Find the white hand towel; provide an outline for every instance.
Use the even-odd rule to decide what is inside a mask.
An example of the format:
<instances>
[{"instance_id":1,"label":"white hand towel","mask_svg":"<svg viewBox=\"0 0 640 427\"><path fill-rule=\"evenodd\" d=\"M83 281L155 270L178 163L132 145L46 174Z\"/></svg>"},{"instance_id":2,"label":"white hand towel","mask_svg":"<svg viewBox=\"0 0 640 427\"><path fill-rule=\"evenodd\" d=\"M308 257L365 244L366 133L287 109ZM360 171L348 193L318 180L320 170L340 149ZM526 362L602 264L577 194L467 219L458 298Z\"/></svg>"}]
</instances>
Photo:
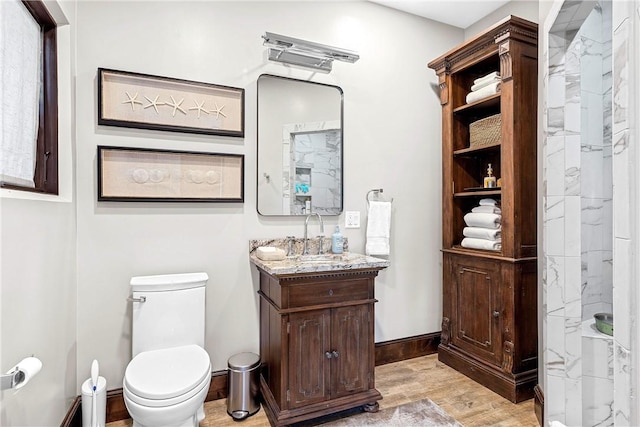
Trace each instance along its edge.
<instances>
[{"instance_id":1,"label":"white hand towel","mask_svg":"<svg viewBox=\"0 0 640 427\"><path fill-rule=\"evenodd\" d=\"M466 97L466 103L471 103L482 99L492 95L497 94L500 90L501 81L499 81L488 85L476 91L469 93Z\"/></svg>"},{"instance_id":2,"label":"white hand towel","mask_svg":"<svg viewBox=\"0 0 640 427\"><path fill-rule=\"evenodd\" d=\"M462 240L461 245L467 248L487 250L501 250L501 243L488 240L467 237Z\"/></svg>"},{"instance_id":3,"label":"white hand towel","mask_svg":"<svg viewBox=\"0 0 640 427\"><path fill-rule=\"evenodd\" d=\"M501 78L498 76L485 80L483 80L478 83L472 85L471 87L471 91L477 91L493 83L501 81Z\"/></svg>"},{"instance_id":4,"label":"white hand towel","mask_svg":"<svg viewBox=\"0 0 640 427\"><path fill-rule=\"evenodd\" d=\"M501 210L499 207L493 206L477 206L472 209L473 214L474 213L488 213L501 214Z\"/></svg>"},{"instance_id":5,"label":"white hand towel","mask_svg":"<svg viewBox=\"0 0 640 427\"><path fill-rule=\"evenodd\" d=\"M501 219L501 215L496 214L482 213L469 213L464 216L464 220L468 227L478 227L496 229L500 228Z\"/></svg>"},{"instance_id":6,"label":"white hand towel","mask_svg":"<svg viewBox=\"0 0 640 427\"><path fill-rule=\"evenodd\" d=\"M463 235L466 237L482 239L488 240L496 242L501 242L501 228L493 229L478 227L465 227L463 230Z\"/></svg>"},{"instance_id":7,"label":"white hand towel","mask_svg":"<svg viewBox=\"0 0 640 427\"><path fill-rule=\"evenodd\" d=\"M472 82L475 84L481 83L486 81L489 80L493 79L497 77L500 77L500 75L498 71L495 71L476 79Z\"/></svg>"},{"instance_id":8,"label":"white hand towel","mask_svg":"<svg viewBox=\"0 0 640 427\"><path fill-rule=\"evenodd\" d=\"M498 204L496 200L489 198L484 198L479 201L479 205L482 206L492 206L496 207Z\"/></svg>"},{"instance_id":9,"label":"white hand towel","mask_svg":"<svg viewBox=\"0 0 640 427\"><path fill-rule=\"evenodd\" d=\"M391 212L391 202L370 201L368 211L365 253L368 255L389 255L390 251L390 234Z\"/></svg>"}]
</instances>

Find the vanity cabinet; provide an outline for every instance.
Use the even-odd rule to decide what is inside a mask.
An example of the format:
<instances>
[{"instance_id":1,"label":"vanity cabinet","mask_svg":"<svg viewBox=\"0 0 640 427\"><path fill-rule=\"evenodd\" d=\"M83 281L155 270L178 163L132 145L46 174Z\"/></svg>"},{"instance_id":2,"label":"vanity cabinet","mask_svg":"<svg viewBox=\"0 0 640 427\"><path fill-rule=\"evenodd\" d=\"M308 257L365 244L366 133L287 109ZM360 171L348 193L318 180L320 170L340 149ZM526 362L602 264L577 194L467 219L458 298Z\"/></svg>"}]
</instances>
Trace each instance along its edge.
<instances>
[{"instance_id":1,"label":"vanity cabinet","mask_svg":"<svg viewBox=\"0 0 640 427\"><path fill-rule=\"evenodd\" d=\"M537 257L536 211L537 171L536 163L537 71L537 25L514 16L509 16L484 32L430 62L438 77L442 110L443 218L442 248L443 256L443 313L441 342L438 349L439 359L513 402L518 402L532 397L537 380ZM470 249L461 245L465 223L464 217L485 198L495 199L501 210L501 247L496 250ZM476 79L499 71L499 92L471 102L466 99ZM498 117L499 121L492 129L496 139L481 144L471 143L478 121ZM483 182L489 163L500 183L495 188L484 188Z\"/></svg>"},{"instance_id":2,"label":"vanity cabinet","mask_svg":"<svg viewBox=\"0 0 640 427\"><path fill-rule=\"evenodd\" d=\"M272 425L279 426L291 424L359 406L376 412L381 395L375 388L374 371L375 366L374 329L374 280L378 273L379 268L365 270L273 275L258 267L260 278L260 343L262 364L260 388L266 413Z\"/></svg>"}]
</instances>

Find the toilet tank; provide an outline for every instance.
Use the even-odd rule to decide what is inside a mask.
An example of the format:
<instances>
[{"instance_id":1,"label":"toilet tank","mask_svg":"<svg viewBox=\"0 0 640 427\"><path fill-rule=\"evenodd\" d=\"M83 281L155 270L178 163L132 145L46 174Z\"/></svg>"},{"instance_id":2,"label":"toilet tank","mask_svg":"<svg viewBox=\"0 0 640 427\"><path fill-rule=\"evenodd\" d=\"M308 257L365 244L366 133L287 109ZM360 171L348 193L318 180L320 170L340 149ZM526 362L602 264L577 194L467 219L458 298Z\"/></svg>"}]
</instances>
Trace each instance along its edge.
<instances>
[{"instance_id":1,"label":"toilet tank","mask_svg":"<svg viewBox=\"0 0 640 427\"><path fill-rule=\"evenodd\" d=\"M199 345L204 348L205 330L205 286L209 276L205 273L177 274L133 277L130 282L133 296L132 323L132 356L135 357L140 352L193 344Z\"/></svg>"}]
</instances>

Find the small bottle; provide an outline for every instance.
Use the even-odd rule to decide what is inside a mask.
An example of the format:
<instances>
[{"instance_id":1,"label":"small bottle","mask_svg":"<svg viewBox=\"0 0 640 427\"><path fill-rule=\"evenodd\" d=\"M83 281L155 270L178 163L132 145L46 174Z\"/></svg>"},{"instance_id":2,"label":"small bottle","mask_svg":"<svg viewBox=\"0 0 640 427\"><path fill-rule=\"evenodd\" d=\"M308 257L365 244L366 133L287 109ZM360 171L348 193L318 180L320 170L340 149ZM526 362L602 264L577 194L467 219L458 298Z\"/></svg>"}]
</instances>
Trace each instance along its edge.
<instances>
[{"instance_id":1,"label":"small bottle","mask_svg":"<svg viewBox=\"0 0 640 427\"><path fill-rule=\"evenodd\" d=\"M493 174L493 170L491 164L489 162L487 172L487 176L484 177L484 182L483 187L486 188L495 188L496 186L496 178Z\"/></svg>"},{"instance_id":2,"label":"small bottle","mask_svg":"<svg viewBox=\"0 0 640 427\"><path fill-rule=\"evenodd\" d=\"M343 252L343 237L340 231L340 230L339 226L336 226L335 230L332 236L332 253L337 254L342 254Z\"/></svg>"}]
</instances>

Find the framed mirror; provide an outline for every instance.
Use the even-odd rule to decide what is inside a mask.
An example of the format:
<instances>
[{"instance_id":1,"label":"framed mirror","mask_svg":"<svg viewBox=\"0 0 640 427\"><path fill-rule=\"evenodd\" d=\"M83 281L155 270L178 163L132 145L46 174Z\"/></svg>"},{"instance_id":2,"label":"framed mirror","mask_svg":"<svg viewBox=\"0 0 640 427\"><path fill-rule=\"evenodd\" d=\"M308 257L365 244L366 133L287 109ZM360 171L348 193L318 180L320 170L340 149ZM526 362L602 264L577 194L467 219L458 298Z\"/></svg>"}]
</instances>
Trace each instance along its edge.
<instances>
[{"instance_id":1,"label":"framed mirror","mask_svg":"<svg viewBox=\"0 0 640 427\"><path fill-rule=\"evenodd\" d=\"M324 215L339 215L343 208L343 93L340 87L278 76L263 74L257 80L257 107L258 126L257 149L257 209L259 214L269 216L305 215L314 212Z\"/></svg>"}]
</instances>

